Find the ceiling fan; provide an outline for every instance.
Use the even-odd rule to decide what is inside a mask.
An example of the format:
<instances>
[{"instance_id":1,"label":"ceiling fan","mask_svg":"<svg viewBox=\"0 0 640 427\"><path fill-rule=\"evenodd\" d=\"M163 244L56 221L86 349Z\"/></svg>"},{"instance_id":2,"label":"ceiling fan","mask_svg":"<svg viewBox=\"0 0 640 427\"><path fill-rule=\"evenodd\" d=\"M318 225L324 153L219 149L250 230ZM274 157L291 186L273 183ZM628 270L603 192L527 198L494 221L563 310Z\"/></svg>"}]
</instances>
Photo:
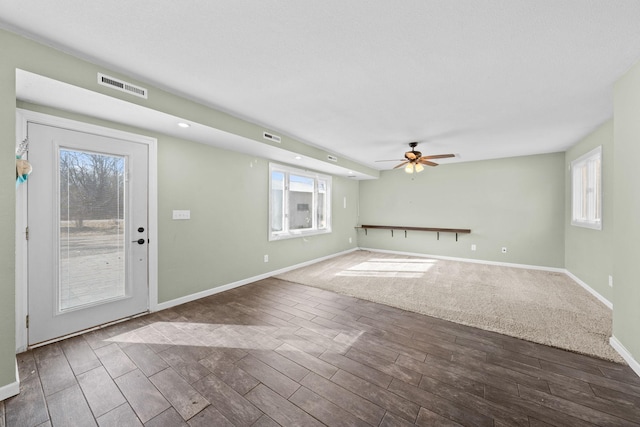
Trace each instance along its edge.
<instances>
[{"instance_id":1,"label":"ceiling fan","mask_svg":"<svg viewBox=\"0 0 640 427\"><path fill-rule=\"evenodd\" d=\"M447 154L424 156L423 157L421 152L414 149L419 144L416 142L410 142L411 151L405 152L404 157L407 160L401 160L400 164L396 165L393 169L396 169L404 166L405 173L418 173L425 169L423 165L434 166L438 166L438 164L429 160L455 157L455 154ZM395 160L378 160L381 161L397 161Z\"/></svg>"}]
</instances>

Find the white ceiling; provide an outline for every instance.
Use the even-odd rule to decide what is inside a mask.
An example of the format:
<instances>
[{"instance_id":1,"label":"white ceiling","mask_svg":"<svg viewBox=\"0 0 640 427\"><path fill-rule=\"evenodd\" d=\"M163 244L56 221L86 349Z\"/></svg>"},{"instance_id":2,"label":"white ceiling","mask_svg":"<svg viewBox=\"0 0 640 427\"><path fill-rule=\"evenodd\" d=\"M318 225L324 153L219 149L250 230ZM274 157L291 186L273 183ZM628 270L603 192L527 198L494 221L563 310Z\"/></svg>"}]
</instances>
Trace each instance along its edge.
<instances>
[{"instance_id":1,"label":"white ceiling","mask_svg":"<svg viewBox=\"0 0 640 427\"><path fill-rule=\"evenodd\" d=\"M377 0L261 1L218 0L187 2L156 0L89 2L82 0L0 0L0 25L132 77L243 118L377 169L391 169L395 162L375 163L380 159L400 159L410 141L420 141L423 154L457 153L457 157L439 162L443 163L563 151L612 116L612 84L640 58L640 0L405 0L398 2Z\"/></svg>"}]
</instances>

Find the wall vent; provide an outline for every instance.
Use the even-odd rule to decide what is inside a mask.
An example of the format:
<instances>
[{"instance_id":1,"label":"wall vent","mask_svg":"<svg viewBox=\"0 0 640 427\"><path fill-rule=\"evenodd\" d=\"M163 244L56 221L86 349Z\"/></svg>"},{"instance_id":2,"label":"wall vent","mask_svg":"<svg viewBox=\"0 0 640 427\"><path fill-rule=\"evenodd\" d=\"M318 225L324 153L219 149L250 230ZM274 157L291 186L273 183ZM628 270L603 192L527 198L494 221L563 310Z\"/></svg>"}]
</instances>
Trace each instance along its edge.
<instances>
[{"instance_id":1,"label":"wall vent","mask_svg":"<svg viewBox=\"0 0 640 427\"><path fill-rule=\"evenodd\" d=\"M281 137L277 135L272 134L267 132L263 132L263 138L274 142L281 143Z\"/></svg>"},{"instance_id":2,"label":"wall vent","mask_svg":"<svg viewBox=\"0 0 640 427\"><path fill-rule=\"evenodd\" d=\"M126 82L120 79L116 78L100 73L98 73L98 84L105 86L124 92L140 97L147 99L148 90L139 86Z\"/></svg>"},{"instance_id":3,"label":"wall vent","mask_svg":"<svg viewBox=\"0 0 640 427\"><path fill-rule=\"evenodd\" d=\"M331 155L327 155L327 158L329 161L336 162L338 161L338 158L335 156Z\"/></svg>"}]
</instances>

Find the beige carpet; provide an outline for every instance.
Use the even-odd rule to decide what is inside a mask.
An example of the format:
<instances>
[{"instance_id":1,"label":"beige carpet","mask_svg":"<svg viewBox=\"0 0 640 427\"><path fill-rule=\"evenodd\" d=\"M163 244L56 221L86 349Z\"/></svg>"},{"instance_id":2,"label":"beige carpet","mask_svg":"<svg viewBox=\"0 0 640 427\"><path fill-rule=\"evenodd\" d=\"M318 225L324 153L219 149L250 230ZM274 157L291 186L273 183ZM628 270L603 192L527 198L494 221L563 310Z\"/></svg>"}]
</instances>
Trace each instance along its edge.
<instances>
[{"instance_id":1,"label":"beige carpet","mask_svg":"<svg viewBox=\"0 0 640 427\"><path fill-rule=\"evenodd\" d=\"M504 334L544 344L623 363L623 358L607 343L611 335L612 315L610 310L566 275L562 273L426 258L412 257L364 251L356 251L351 253L276 276L280 279L320 288Z\"/></svg>"}]
</instances>

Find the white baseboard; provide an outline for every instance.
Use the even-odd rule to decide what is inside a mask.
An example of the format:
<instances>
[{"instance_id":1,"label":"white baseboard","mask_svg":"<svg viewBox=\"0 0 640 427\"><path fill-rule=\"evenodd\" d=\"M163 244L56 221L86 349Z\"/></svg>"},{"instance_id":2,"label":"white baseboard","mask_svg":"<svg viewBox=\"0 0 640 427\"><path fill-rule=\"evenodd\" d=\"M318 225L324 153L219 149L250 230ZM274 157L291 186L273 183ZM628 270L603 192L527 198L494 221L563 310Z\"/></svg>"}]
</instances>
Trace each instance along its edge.
<instances>
[{"instance_id":1,"label":"white baseboard","mask_svg":"<svg viewBox=\"0 0 640 427\"><path fill-rule=\"evenodd\" d=\"M611 345L624 359L629 365L634 372L640 377L640 363L634 359L630 352L625 348L615 336L611 336L609 341Z\"/></svg>"},{"instance_id":2,"label":"white baseboard","mask_svg":"<svg viewBox=\"0 0 640 427\"><path fill-rule=\"evenodd\" d=\"M373 252L386 253L399 255L423 257L473 263L482 264L528 269L544 271L564 273L595 297L606 306L610 309L613 309L613 304L608 300L568 270L564 268L559 268L522 264L498 262L474 259L460 258L426 254L394 251L368 248L359 248L359 249Z\"/></svg>"},{"instance_id":3,"label":"white baseboard","mask_svg":"<svg viewBox=\"0 0 640 427\"><path fill-rule=\"evenodd\" d=\"M356 251L359 248L355 248L333 254L301 263L248 278L192 294L188 295L162 303L158 303L153 311L157 311L173 307L182 304L206 297L235 288L280 274L299 268L307 266L342 255Z\"/></svg>"},{"instance_id":4,"label":"white baseboard","mask_svg":"<svg viewBox=\"0 0 640 427\"><path fill-rule=\"evenodd\" d=\"M568 270L565 270L566 274L577 283L590 293L611 310L613 309L613 304L603 296L593 289L588 285Z\"/></svg>"},{"instance_id":5,"label":"white baseboard","mask_svg":"<svg viewBox=\"0 0 640 427\"><path fill-rule=\"evenodd\" d=\"M480 264L492 265L509 267L536 270L565 273L567 271L563 268L559 268L523 264L511 263L474 259L463 258L435 255L418 253L394 251L388 250L368 248L361 247L360 250L375 252L409 256L421 257L438 259L456 261Z\"/></svg>"},{"instance_id":6,"label":"white baseboard","mask_svg":"<svg viewBox=\"0 0 640 427\"><path fill-rule=\"evenodd\" d=\"M18 370L17 359L16 361L15 376L16 380L15 381L4 386L0 387L0 402L15 395L19 394L20 390L19 372Z\"/></svg>"}]
</instances>

